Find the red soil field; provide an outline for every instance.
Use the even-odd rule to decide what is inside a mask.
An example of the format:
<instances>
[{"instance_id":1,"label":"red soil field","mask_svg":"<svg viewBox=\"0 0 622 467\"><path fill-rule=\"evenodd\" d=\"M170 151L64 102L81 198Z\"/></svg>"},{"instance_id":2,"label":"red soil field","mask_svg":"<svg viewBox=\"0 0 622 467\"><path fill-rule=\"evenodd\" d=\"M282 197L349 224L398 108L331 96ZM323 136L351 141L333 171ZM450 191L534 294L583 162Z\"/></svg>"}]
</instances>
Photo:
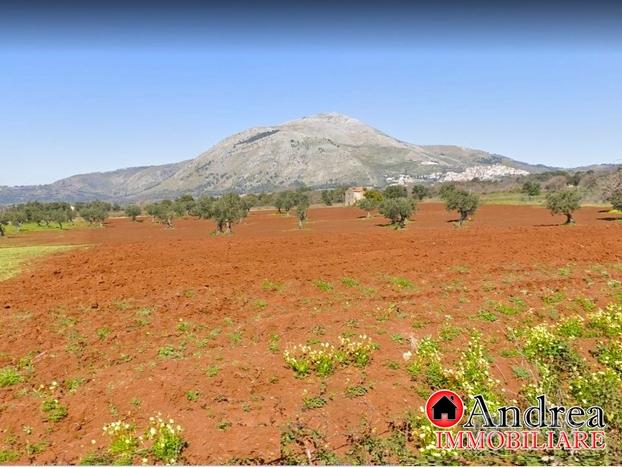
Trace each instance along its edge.
<instances>
[{"instance_id":1,"label":"red soil field","mask_svg":"<svg viewBox=\"0 0 622 467\"><path fill-rule=\"evenodd\" d=\"M146 218L137 224L125 219L110 219L104 228L38 233L2 240L5 245L42 244L77 244L90 246L50 256L31 264L18 276L0 283L0 366L14 365L26 355L32 356L34 371L23 383L0 389L0 428L20 454L19 462L74 463L107 443L102 425L123 418L143 427L149 416L159 412L182 426L189 445L184 454L187 463L222 463L247 459L278 463L280 435L287 423L298 421L324 432L329 447L338 451L345 443L347 434L367 423L382 433L389 422L409 410L417 410L425 402L406 372L402 354L409 349L408 339L436 334L450 314L452 324L464 331L442 349L449 364L455 361L471 330L480 330L494 359L491 371L510 395L522 386L511 371L518 357L501 358L500 352L513 346L505 337L506 326L521 326L522 316L501 316L493 323L476 318L487 301L504 301L519 296L528 303L530 316L549 323L572 311L571 299L585 295L602 306L612 299L608 281L622 279L622 225L597 208L583 208L576 213L577 226L560 226L564 216L552 216L542 208L525 206L483 206L467 226L457 229L450 221L456 217L437 204L424 203L403 232L384 227L384 218L365 219L361 210L350 208L311 208L305 230L298 230L294 217L281 216L272 211L254 211L227 237L213 236L214 223L192 219L178 220L170 230ZM319 394L323 380L312 375L300 380L284 363L283 350L313 339L334 343L343 332L368 335L379 347L367 368L345 367L325 379L328 404L313 410L303 410L303 398ZM54 381L63 388L60 399L68 408L68 416L57 423L44 421L40 398L31 390ZM541 298L560 291L568 299L553 313L546 310ZM345 387L363 383L370 389L362 397L345 397ZM24 445L44 442L45 448L29 455ZM83 380L74 392L67 389L68 381ZM350 288L340 281L347 276L360 285ZM332 290L320 290L318 279L332 284ZM163 358L161 348L172 349L175 358ZM402 288L393 278L405 279L413 284ZM187 397L188 391L199 392L194 401ZM0 449L7 448L5 439L0 438ZM580 351L589 351L587 340Z\"/></svg>"}]
</instances>

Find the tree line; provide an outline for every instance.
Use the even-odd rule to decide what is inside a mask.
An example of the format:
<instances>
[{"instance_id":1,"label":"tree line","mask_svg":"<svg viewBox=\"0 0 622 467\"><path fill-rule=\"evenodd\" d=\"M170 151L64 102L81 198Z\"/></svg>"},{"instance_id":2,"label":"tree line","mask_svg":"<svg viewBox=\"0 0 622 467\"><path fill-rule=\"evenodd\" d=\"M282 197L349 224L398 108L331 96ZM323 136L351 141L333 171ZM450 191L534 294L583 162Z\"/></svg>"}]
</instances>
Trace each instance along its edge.
<instances>
[{"instance_id":1,"label":"tree line","mask_svg":"<svg viewBox=\"0 0 622 467\"><path fill-rule=\"evenodd\" d=\"M109 203L98 201L83 203L77 203L74 205L64 202L54 202L46 203L35 201L11 206L7 208L0 210L0 236L5 236L5 228L8 224L15 226L19 230L24 224L31 223L36 225L49 227L56 224L61 230L65 224L73 223L76 217L80 217L91 224L96 224L103 225L114 205Z\"/></svg>"},{"instance_id":2,"label":"tree line","mask_svg":"<svg viewBox=\"0 0 622 467\"><path fill-rule=\"evenodd\" d=\"M296 190L241 196L235 193L228 193L219 197L203 196L195 199L192 195L185 195L172 200L164 200L146 205L130 204L123 208L119 205L101 201L75 203L57 202L44 203L35 201L16 205L0 210L0 236L5 236L5 226L12 225L19 229L28 222L43 226L57 225L61 229L79 217L90 224L102 226L111 211L124 210L125 214L135 222L142 213L171 228L176 217L192 216L202 219L213 219L216 223L216 232L224 234L232 232L233 226L247 216L251 208L257 206L274 206L280 214L288 215L294 211L299 227L303 227L308 218L308 210L312 200L312 194L308 188L303 187ZM366 189L363 198L355 204L370 216L376 209L397 229L404 228L407 222L416 211L418 202L433 194L428 186L416 185L409 191L404 185L387 186L383 191L374 188ZM442 184L434 192L445 204L447 210L458 212L457 224L461 225L475 214L480 204L479 196L452 184ZM554 214L566 215L566 224L574 223L574 213L580 206L582 195L580 188L564 186L554 191L548 191L544 206ZM612 204L614 209L622 210L622 169L611 176L604 188L604 199ZM344 202L346 187L335 188L320 192L320 198L327 206ZM540 195L543 187L535 180L527 180L520 190L529 197Z\"/></svg>"},{"instance_id":3,"label":"tree line","mask_svg":"<svg viewBox=\"0 0 622 467\"><path fill-rule=\"evenodd\" d=\"M359 208L367 212L367 218L371 217L371 212L377 209L379 213L389 220L391 225L398 229L404 228L408 220L416 210L417 202L432 195L430 189L422 185L414 185L410 193L404 186L389 186L383 192L373 188L365 190L363 198L356 203ZM478 195L459 188L453 184L442 184L436 194L445 204L447 210L456 212L459 216L456 223L460 226L474 215L480 205L480 199ZM545 207L553 214L562 214L566 216L566 224L574 224L574 212L581 207L582 191L575 187L566 187L557 191L548 193L545 200ZM611 194L608 199L613 205L614 209L622 209L622 172L620 172L620 182L610 190ZM529 196L536 196L540 194L540 185L536 182L530 181L523 184L522 191Z\"/></svg>"},{"instance_id":4,"label":"tree line","mask_svg":"<svg viewBox=\"0 0 622 467\"><path fill-rule=\"evenodd\" d=\"M408 220L416 210L418 202L431 195L429 188L423 185L414 185L410 193L405 186L395 185L386 188L382 191L375 189L366 189L361 200L356 203L359 208L367 212L367 218L371 217L371 212L377 209L396 229L404 228ZM451 211L457 211L460 215L458 222L461 226L468 216L473 215L479 206L479 196L458 189L453 185L443 185L439 191L439 197L445 201L447 209Z\"/></svg>"},{"instance_id":5,"label":"tree line","mask_svg":"<svg viewBox=\"0 0 622 467\"><path fill-rule=\"evenodd\" d=\"M239 222L247 216L251 208L265 203L268 198L253 195L241 196L235 193L228 193L219 197L203 196L196 199L189 195L182 196L174 200L163 200L159 202L147 204L144 208L144 212L153 218L153 220L161 223L170 228L173 227L173 220L177 217L192 216L202 219L213 219L216 223L216 232L220 234L231 233L234 225ZM270 198L270 202L277 208L278 212L287 215L294 209L300 229L307 219L310 202L309 194L302 190L281 192ZM143 212L143 208L133 203L125 208L126 215L135 221Z\"/></svg>"}]
</instances>

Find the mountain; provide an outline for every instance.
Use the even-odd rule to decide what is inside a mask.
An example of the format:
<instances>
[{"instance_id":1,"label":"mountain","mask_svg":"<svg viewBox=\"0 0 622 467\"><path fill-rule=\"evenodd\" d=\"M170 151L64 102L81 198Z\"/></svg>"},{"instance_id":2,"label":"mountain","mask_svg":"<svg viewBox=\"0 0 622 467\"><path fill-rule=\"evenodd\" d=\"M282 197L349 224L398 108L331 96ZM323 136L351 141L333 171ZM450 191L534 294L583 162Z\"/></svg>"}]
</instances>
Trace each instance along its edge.
<instances>
[{"instance_id":1,"label":"mountain","mask_svg":"<svg viewBox=\"0 0 622 467\"><path fill-rule=\"evenodd\" d=\"M45 201L86 201L97 200L108 201L127 200L146 190L153 188L176 173L187 161L177 163L155 166L127 168L108 172L99 172L72 176L46 185L7 187L0 186L0 204L20 203L34 200Z\"/></svg>"},{"instance_id":2,"label":"mountain","mask_svg":"<svg viewBox=\"0 0 622 467\"><path fill-rule=\"evenodd\" d=\"M187 193L198 195L204 193L219 194L227 191L248 192L272 191L303 185L320 188L342 185L384 185L389 183L422 180L456 180L466 177L493 178L548 170L548 167L531 165L483 151L455 146L420 146L396 139L353 118L337 113L326 113L303 118L275 126L253 128L230 136L194 159L168 165L122 169L114 171L73 176L47 185L12 187L0 187L0 203L4 204L34 200L79 200L139 201L161 199Z\"/></svg>"}]
</instances>

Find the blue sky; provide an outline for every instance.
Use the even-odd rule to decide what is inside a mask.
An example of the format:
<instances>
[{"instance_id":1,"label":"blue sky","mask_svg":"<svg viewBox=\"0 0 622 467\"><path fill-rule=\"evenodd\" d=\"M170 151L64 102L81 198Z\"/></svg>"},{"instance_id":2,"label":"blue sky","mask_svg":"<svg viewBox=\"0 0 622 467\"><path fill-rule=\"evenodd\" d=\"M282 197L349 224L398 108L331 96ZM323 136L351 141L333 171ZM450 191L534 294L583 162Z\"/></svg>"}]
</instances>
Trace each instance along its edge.
<instances>
[{"instance_id":1,"label":"blue sky","mask_svg":"<svg viewBox=\"0 0 622 467\"><path fill-rule=\"evenodd\" d=\"M454 144L482 149L534 163L567 166L622 161L622 33L615 28L614 10L563 10L495 9L483 3L468 11L447 2L446 8L400 8L390 2L380 11L364 4L357 13L314 5L287 12L278 4L261 11L248 7L200 6L125 9L113 6L96 11L67 6L59 9L8 9L0 14L0 185L47 183L77 173L172 162L192 158L230 134L248 127L274 124L320 112L337 111L353 116L401 139L419 144Z\"/></svg>"}]
</instances>

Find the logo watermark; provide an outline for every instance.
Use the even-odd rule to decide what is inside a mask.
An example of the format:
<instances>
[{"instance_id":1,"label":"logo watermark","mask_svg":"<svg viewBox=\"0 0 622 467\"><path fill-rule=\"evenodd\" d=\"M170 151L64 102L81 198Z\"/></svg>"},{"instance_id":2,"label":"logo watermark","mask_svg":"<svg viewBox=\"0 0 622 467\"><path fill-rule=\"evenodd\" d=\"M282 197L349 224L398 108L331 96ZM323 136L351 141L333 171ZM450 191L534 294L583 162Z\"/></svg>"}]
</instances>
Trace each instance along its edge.
<instances>
[{"instance_id":1,"label":"logo watermark","mask_svg":"<svg viewBox=\"0 0 622 467\"><path fill-rule=\"evenodd\" d=\"M436 447L440 449L507 450L548 450L553 449L576 450L603 450L606 446L604 411L600 406L583 407L548 405L545 395L538 395L536 404L524 409L514 406L501 406L492 412L482 395L473 396L470 410L465 414L465 405L461 397L453 391L441 390L432 394L427 401L425 409L429 421L435 426L444 430L435 431L436 439ZM459 430L446 430L461 423L465 419Z\"/></svg>"}]
</instances>

